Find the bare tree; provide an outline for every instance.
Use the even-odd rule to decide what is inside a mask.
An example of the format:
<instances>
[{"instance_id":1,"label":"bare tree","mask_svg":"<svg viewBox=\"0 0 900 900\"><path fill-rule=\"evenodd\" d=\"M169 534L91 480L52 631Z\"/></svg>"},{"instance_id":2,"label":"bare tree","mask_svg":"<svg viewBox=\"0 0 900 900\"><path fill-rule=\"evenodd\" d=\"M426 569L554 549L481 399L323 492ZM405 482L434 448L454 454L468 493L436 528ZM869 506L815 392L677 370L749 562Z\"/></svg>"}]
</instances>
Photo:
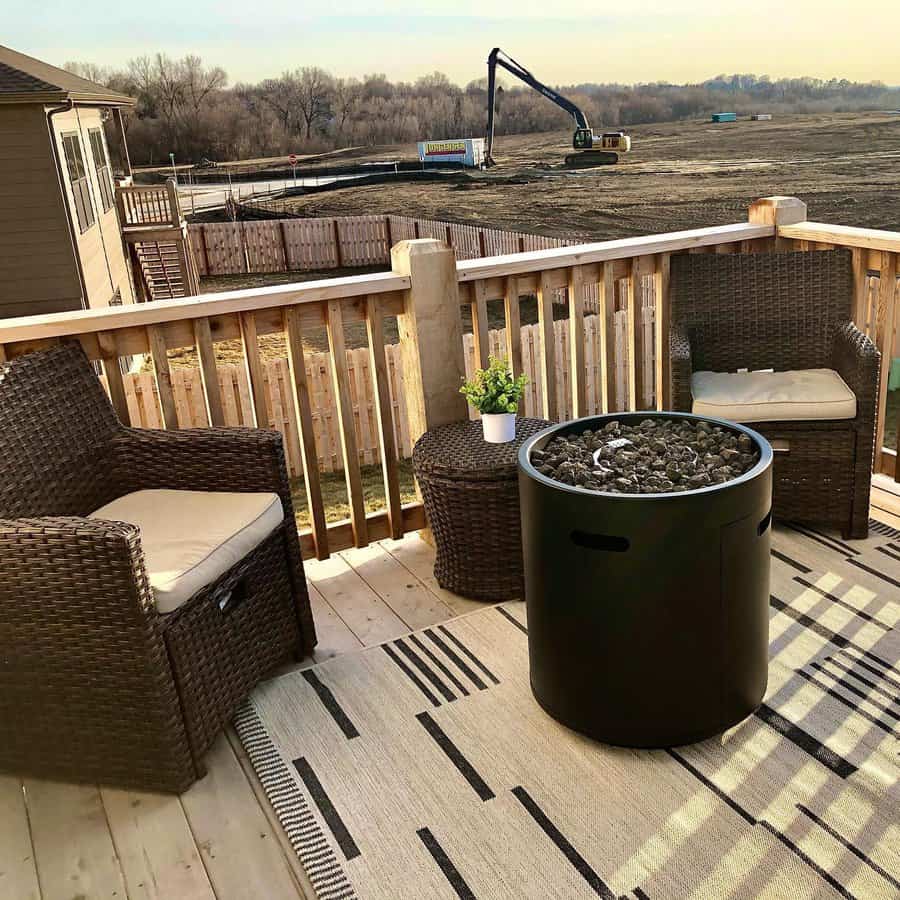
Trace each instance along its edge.
<instances>
[{"instance_id":1,"label":"bare tree","mask_svg":"<svg viewBox=\"0 0 900 900\"><path fill-rule=\"evenodd\" d=\"M332 91L332 103L336 126L336 132L339 136L343 136L348 119L353 118L362 101L362 84L356 79L347 79L339 78L334 80Z\"/></svg>"},{"instance_id":2,"label":"bare tree","mask_svg":"<svg viewBox=\"0 0 900 900\"><path fill-rule=\"evenodd\" d=\"M297 102L305 127L305 137L309 139L314 127L324 124L330 117L330 101L333 84L333 77L323 69L316 67L303 67L296 72L294 76L297 80Z\"/></svg>"},{"instance_id":3,"label":"bare tree","mask_svg":"<svg viewBox=\"0 0 900 900\"><path fill-rule=\"evenodd\" d=\"M221 67L206 68L198 55L186 55L180 63L180 75L184 85L184 98L194 115L199 115L204 103L212 92L224 89L227 83L227 75Z\"/></svg>"},{"instance_id":4,"label":"bare tree","mask_svg":"<svg viewBox=\"0 0 900 900\"><path fill-rule=\"evenodd\" d=\"M298 107L298 79L293 73L285 72L280 78L264 80L260 85L262 100L271 107L278 116L286 134L292 133L293 123L296 119L296 111Z\"/></svg>"}]
</instances>

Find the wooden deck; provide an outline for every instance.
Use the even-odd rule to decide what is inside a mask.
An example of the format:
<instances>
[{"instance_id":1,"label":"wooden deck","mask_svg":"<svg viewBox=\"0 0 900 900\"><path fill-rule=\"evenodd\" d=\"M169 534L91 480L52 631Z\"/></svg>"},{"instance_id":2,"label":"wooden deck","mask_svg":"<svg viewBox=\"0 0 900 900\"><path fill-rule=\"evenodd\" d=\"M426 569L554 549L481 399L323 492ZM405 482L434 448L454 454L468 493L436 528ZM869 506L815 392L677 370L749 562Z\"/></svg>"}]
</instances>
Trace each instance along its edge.
<instances>
[{"instance_id":1,"label":"wooden deck","mask_svg":"<svg viewBox=\"0 0 900 900\"><path fill-rule=\"evenodd\" d=\"M92 900L96 898L154 898L168 900L315 900L311 888L273 813L234 732L230 730L216 743L208 758L209 774L180 797L0 776L0 899L5 900ZM314 659L304 665L384 641L484 606L443 591L432 577L433 550L414 533L401 540L383 540L364 549L345 550L326 561L306 563L319 640ZM900 527L900 496L887 483L873 493L873 517Z\"/></svg>"},{"instance_id":2,"label":"wooden deck","mask_svg":"<svg viewBox=\"0 0 900 900\"><path fill-rule=\"evenodd\" d=\"M152 898L160 900L293 900L314 897L302 870L280 828L235 734L230 730L216 744L207 758L209 773L181 797L66 784L0 775L0 900L93 900L97 898ZM306 566L319 643L313 659L304 665L396 637L484 606L443 591L432 577L433 550L413 532L401 540L385 540L364 549L346 550L323 562L307 561Z\"/></svg>"}]
</instances>

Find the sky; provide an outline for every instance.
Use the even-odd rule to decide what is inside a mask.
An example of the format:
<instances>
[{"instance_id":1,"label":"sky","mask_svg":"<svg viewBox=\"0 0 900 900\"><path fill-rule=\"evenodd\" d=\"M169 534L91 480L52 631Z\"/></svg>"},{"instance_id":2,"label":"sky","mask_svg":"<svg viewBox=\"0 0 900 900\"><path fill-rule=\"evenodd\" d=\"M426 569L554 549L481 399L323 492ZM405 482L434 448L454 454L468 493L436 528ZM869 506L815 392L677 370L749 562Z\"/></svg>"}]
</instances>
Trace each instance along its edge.
<instances>
[{"instance_id":1,"label":"sky","mask_svg":"<svg viewBox=\"0 0 900 900\"><path fill-rule=\"evenodd\" d=\"M783 77L838 77L900 85L900 0L750 0L636 0L614 3L538 0L329 0L313 4L310 0L153 0L149 3L97 0L0 0L0 43L58 65L72 59L119 67L132 57L163 51L174 57L193 52L227 71L231 81L256 81L304 65L318 65L341 77L380 71L393 80L409 80L439 69L460 85L484 75L487 53L498 45L551 85L585 82L696 82L720 73L752 73Z\"/></svg>"}]
</instances>

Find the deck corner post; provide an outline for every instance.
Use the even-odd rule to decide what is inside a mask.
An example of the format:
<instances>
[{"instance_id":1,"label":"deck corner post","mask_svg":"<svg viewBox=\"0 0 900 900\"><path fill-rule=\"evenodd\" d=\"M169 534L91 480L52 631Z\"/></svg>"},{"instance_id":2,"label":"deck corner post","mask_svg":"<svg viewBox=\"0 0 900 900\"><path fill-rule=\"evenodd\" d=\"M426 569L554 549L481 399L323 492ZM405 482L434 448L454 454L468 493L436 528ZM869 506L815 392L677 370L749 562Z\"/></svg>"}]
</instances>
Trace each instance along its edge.
<instances>
[{"instance_id":1,"label":"deck corner post","mask_svg":"<svg viewBox=\"0 0 900 900\"><path fill-rule=\"evenodd\" d=\"M787 225L792 225L807 221L807 205L797 197L783 196L772 196L756 200L749 206L749 222L753 224L778 226Z\"/></svg>"},{"instance_id":2,"label":"deck corner post","mask_svg":"<svg viewBox=\"0 0 900 900\"><path fill-rule=\"evenodd\" d=\"M442 242L434 239L417 239L398 242L391 250L392 269L395 273L410 277L411 287L404 292L403 311L397 316L410 436L413 443L429 428L467 419L467 404L459 391L465 372L459 292L455 253Z\"/></svg>"},{"instance_id":3,"label":"deck corner post","mask_svg":"<svg viewBox=\"0 0 900 900\"><path fill-rule=\"evenodd\" d=\"M771 241L774 251L788 251L794 249L794 243L790 238L784 237L780 234L780 227L799 224L807 221L807 205L797 197L783 196L772 196L756 200L750 205L748 219L751 224L762 225L769 225L775 227L775 233Z\"/></svg>"}]
</instances>

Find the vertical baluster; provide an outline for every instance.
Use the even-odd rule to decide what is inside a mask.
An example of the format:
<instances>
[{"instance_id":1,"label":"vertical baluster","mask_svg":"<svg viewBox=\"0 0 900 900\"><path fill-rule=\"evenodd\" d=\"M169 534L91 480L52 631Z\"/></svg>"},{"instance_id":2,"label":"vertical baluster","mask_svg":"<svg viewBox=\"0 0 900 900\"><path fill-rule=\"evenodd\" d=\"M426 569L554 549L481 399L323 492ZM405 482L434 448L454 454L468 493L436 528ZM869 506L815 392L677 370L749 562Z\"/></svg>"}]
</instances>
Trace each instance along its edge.
<instances>
[{"instance_id":1,"label":"vertical baluster","mask_svg":"<svg viewBox=\"0 0 900 900\"><path fill-rule=\"evenodd\" d=\"M553 291L549 271L542 271L539 276L539 283L537 297L539 324L541 338L540 355L540 369L543 388L543 418L553 422L557 422L556 375L556 356L555 335L553 321Z\"/></svg>"},{"instance_id":2,"label":"vertical baluster","mask_svg":"<svg viewBox=\"0 0 900 900\"><path fill-rule=\"evenodd\" d=\"M896 254L885 251L881 255L881 260L875 335L878 346L882 354L879 387L875 442L875 472L884 471L884 456L883 449L889 376L895 339L895 328L897 319L896 284L898 272Z\"/></svg>"},{"instance_id":3,"label":"vertical baluster","mask_svg":"<svg viewBox=\"0 0 900 900\"><path fill-rule=\"evenodd\" d=\"M584 274L581 266L574 266L569 269L568 276L569 338L570 374L572 397L572 418L579 418L587 415L586 398L584 304Z\"/></svg>"},{"instance_id":4,"label":"vertical baluster","mask_svg":"<svg viewBox=\"0 0 900 900\"><path fill-rule=\"evenodd\" d=\"M383 315L379 299L373 294L366 299L366 321L370 360L370 371L373 387L380 454L381 458L387 510L391 537L397 539L403 536L402 509L392 411L385 346Z\"/></svg>"},{"instance_id":5,"label":"vertical baluster","mask_svg":"<svg viewBox=\"0 0 900 900\"><path fill-rule=\"evenodd\" d=\"M331 358L332 379L334 388L335 406L339 426L346 484L355 546L363 547L368 544L367 527L358 451L348 376L341 301L331 300L327 302L326 327Z\"/></svg>"},{"instance_id":6,"label":"vertical baluster","mask_svg":"<svg viewBox=\"0 0 900 900\"><path fill-rule=\"evenodd\" d=\"M254 312L245 312L240 314L240 325L245 367L250 389L256 427L265 429L269 427L269 420L266 403L265 380L260 357L255 316Z\"/></svg>"},{"instance_id":7,"label":"vertical baluster","mask_svg":"<svg viewBox=\"0 0 900 900\"><path fill-rule=\"evenodd\" d=\"M627 410L632 411L637 410L638 385L639 375L638 368L636 335L637 325L636 319L635 284L638 268L636 259L630 259L628 263L628 273L625 279L626 329L626 344L628 379L626 396Z\"/></svg>"},{"instance_id":8,"label":"vertical baluster","mask_svg":"<svg viewBox=\"0 0 900 900\"><path fill-rule=\"evenodd\" d=\"M854 300L853 305L853 321L861 331L867 332L868 250L861 248L853 248L852 253L853 283Z\"/></svg>"},{"instance_id":9,"label":"vertical baluster","mask_svg":"<svg viewBox=\"0 0 900 900\"><path fill-rule=\"evenodd\" d=\"M164 427L169 430L174 430L178 429L177 411L168 359L164 332L161 326L155 325L147 325L146 331L152 362Z\"/></svg>"},{"instance_id":10,"label":"vertical baluster","mask_svg":"<svg viewBox=\"0 0 900 900\"><path fill-rule=\"evenodd\" d=\"M214 427L223 427L225 423L225 416L209 319L205 316L194 321L194 331L195 345L198 355L203 398L209 424Z\"/></svg>"},{"instance_id":11,"label":"vertical baluster","mask_svg":"<svg viewBox=\"0 0 900 900\"><path fill-rule=\"evenodd\" d=\"M602 368L602 409L603 413L612 412L616 407L616 381L615 328L616 286L613 261L607 261L602 264L600 287L600 348Z\"/></svg>"},{"instance_id":12,"label":"vertical baluster","mask_svg":"<svg viewBox=\"0 0 900 900\"><path fill-rule=\"evenodd\" d=\"M474 283L473 290L473 301L471 305L471 311L474 337L475 341L475 354L478 367L482 369L488 367L489 351L489 325L488 321L486 283L480 280Z\"/></svg>"},{"instance_id":13,"label":"vertical baluster","mask_svg":"<svg viewBox=\"0 0 900 900\"><path fill-rule=\"evenodd\" d=\"M669 334L671 328L669 301L670 253L663 253L656 256L654 268L655 328L655 394L657 411L671 408L670 383L670 357Z\"/></svg>"},{"instance_id":14,"label":"vertical baluster","mask_svg":"<svg viewBox=\"0 0 900 900\"><path fill-rule=\"evenodd\" d=\"M506 332L506 353L508 362L515 376L521 375L522 370L521 328L518 283L518 278L510 275L506 280L504 297Z\"/></svg>"},{"instance_id":15,"label":"vertical baluster","mask_svg":"<svg viewBox=\"0 0 900 900\"><path fill-rule=\"evenodd\" d=\"M320 477L309 390L304 357L303 338L299 306L283 308L283 325L286 337L286 345L291 378L291 391L299 427L299 434L303 463L306 494L317 558L326 559L329 555L327 528L321 491Z\"/></svg>"},{"instance_id":16,"label":"vertical baluster","mask_svg":"<svg viewBox=\"0 0 900 900\"><path fill-rule=\"evenodd\" d=\"M126 425L131 424L122 371L120 365L115 332L107 331L98 332L97 337L103 369L107 384L112 404L121 422Z\"/></svg>"}]
</instances>

